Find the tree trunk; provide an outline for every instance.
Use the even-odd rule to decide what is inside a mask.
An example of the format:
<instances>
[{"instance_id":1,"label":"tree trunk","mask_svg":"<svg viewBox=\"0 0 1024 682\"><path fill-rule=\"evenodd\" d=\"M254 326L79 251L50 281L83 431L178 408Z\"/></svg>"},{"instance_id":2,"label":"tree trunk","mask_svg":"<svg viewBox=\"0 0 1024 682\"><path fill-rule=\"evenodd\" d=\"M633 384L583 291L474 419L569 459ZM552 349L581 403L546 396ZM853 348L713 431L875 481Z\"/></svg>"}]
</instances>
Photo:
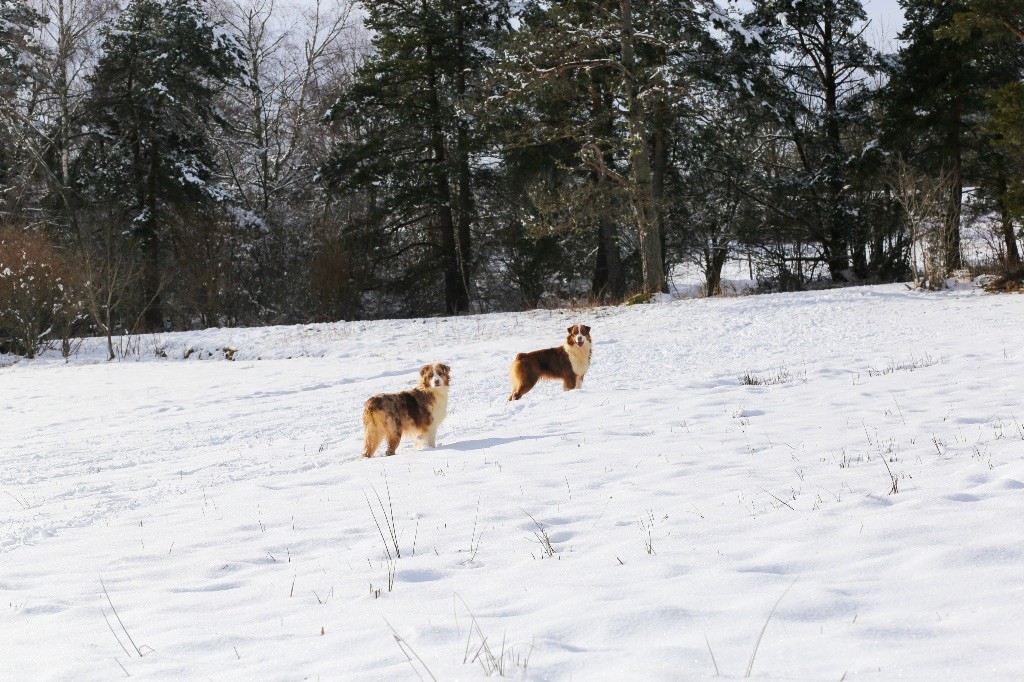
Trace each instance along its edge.
<instances>
[{"instance_id":1,"label":"tree trunk","mask_svg":"<svg viewBox=\"0 0 1024 682\"><path fill-rule=\"evenodd\" d=\"M1013 218L1006 204L1005 198L1008 188L1005 176L1000 175L998 179L999 196L997 202L1000 215L1000 227L1006 249L1005 262L1006 269L1014 270L1021 267L1021 258L1014 229Z\"/></svg>"},{"instance_id":2,"label":"tree trunk","mask_svg":"<svg viewBox=\"0 0 1024 682\"><path fill-rule=\"evenodd\" d=\"M438 118L439 100L436 69L433 64L433 47L429 42L426 46L426 57L431 66L428 79L428 86L434 114L431 119L430 144L432 155L431 159L435 189L438 201L438 223L443 269L445 308L447 314L458 314L468 310L468 295L463 285L462 270L460 266L458 236L452 206L452 195L448 173L448 161L443 132Z\"/></svg>"},{"instance_id":3,"label":"tree trunk","mask_svg":"<svg viewBox=\"0 0 1024 682\"><path fill-rule=\"evenodd\" d=\"M105 333L108 355L108 361L112 361L116 359L116 356L112 340L112 324L110 311L108 305L104 317L105 321L103 330Z\"/></svg>"},{"instance_id":4,"label":"tree trunk","mask_svg":"<svg viewBox=\"0 0 1024 682\"><path fill-rule=\"evenodd\" d=\"M946 227L942 248L943 248L945 276L962 267L960 231L962 208L963 178L961 138L962 117L962 105L957 101L953 106L952 118L947 140L950 157L950 181Z\"/></svg>"},{"instance_id":5,"label":"tree trunk","mask_svg":"<svg viewBox=\"0 0 1024 682\"><path fill-rule=\"evenodd\" d=\"M159 147L154 140L150 150L146 194L144 203L146 214L141 229L141 247L143 259L143 294L145 301L145 308L143 316L143 325L145 330L153 332L162 330L165 325L160 293L160 244L156 211L156 180L159 157Z\"/></svg>"},{"instance_id":6,"label":"tree trunk","mask_svg":"<svg viewBox=\"0 0 1024 682\"><path fill-rule=\"evenodd\" d=\"M655 201L653 193L652 171L647 138L636 78L633 45L633 28L631 12L631 0L620 0L621 24L622 63L626 72L627 86L627 109L632 191L639 236L643 292L648 293L664 292L666 285L663 264L661 243Z\"/></svg>"},{"instance_id":7,"label":"tree trunk","mask_svg":"<svg viewBox=\"0 0 1024 682\"><path fill-rule=\"evenodd\" d=\"M866 278L869 270L868 263L867 245L860 237L854 239L852 247L852 265L854 273L860 278Z\"/></svg>"},{"instance_id":8,"label":"tree trunk","mask_svg":"<svg viewBox=\"0 0 1024 682\"><path fill-rule=\"evenodd\" d=\"M469 156L469 135L466 122L461 119L458 124L457 145L458 209L456 252L459 278L459 310L469 310L469 285L471 277L471 228L475 211L472 184L472 177ZM464 43L465 26L461 4L458 13L458 55L464 59L466 47ZM459 98L464 100L467 92L466 70L462 68L458 70L457 91Z\"/></svg>"},{"instance_id":9,"label":"tree trunk","mask_svg":"<svg viewBox=\"0 0 1024 682\"><path fill-rule=\"evenodd\" d=\"M619 301L624 299L627 291L625 273L622 262L617 223L615 217L615 201L607 203L598 217L598 244L595 267L591 289L592 293L595 297ZM603 133L610 138L615 132L610 118L604 115L612 107L612 96L598 79L591 82L592 114L594 120L606 121ZM598 187L607 187L608 179L603 173L595 169L593 179L594 184ZM613 167L614 159L611 154L603 152L603 163L606 168Z\"/></svg>"},{"instance_id":10,"label":"tree trunk","mask_svg":"<svg viewBox=\"0 0 1024 682\"><path fill-rule=\"evenodd\" d=\"M451 192L446 165L446 154L443 136L436 125L432 137L433 158L436 190L439 198L438 219L444 275L445 308L447 314L458 314L466 311L468 307L468 299L463 285L462 270L460 266L458 241L451 203Z\"/></svg>"},{"instance_id":11,"label":"tree trunk","mask_svg":"<svg viewBox=\"0 0 1024 682\"><path fill-rule=\"evenodd\" d=\"M849 272L849 258L846 249L846 245L838 240L833 240L823 244L823 250L830 276L833 281L840 282L847 281Z\"/></svg>"},{"instance_id":12,"label":"tree trunk","mask_svg":"<svg viewBox=\"0 0 1024 682\"><path fill-rule=\"evenodd\" d=\"M660 244L662 273L667 272L667 254L664 212L665 179L668 160L667 130L660 124L654 134L653 185L653 195L656 214L657 229ZM659 124L664 118L664 112L658 111ZM667 293L667 282L661 291ZM663 104L659 103L659 110L663 108Z\"/></svg>"},{"instance_id":13,"label":"tree trunk","mask_svg":"<svg viewBox=\"0 0 1024 682\"><path fill-rule=\"evenodd\" d=\"M462 310L469 310L469 284L471 277L471 240L472 236L471 229L475 208L472 192L472 179L467 146L467 135L461 123L458 136L460 148L458 163L458 178L459 206L457 232L457 258L460 293L460 306Z\"/></svg>"},{"instance_id":14,"label":"tree trunk","mask_svg":"<svg viewBox=\"0 0 1024 682\"><path fill-rule=\"evenodd\" d=\"M879 275L888 276L883 274L882 271L885 267L885 234L883 230L876 227L871 239L870 248L870 254L867 267L869 272Z\"/></svg>"},{"instance_id":15,"label":"tree trunk","mask_svg":"<svg viewBox=\"0 0 1024 682\"><path fill-rule=\"evenodd\" d=\"M722 295L722 271L727 258L728 250L725 245L712 243L704 247L706 296L710 297Z\"/></svg>"},{"instance_id":16,"label":"tree trunk","mask_svg":"<svg viewBox=\"0 0 1024 682\"><path fill-rule=\"evenodd\" d=\"M823 35L822 66L824 73L826 132L829 150L832 160L831 178L828 183L829 203L826 209L826 219L828 223L825 227L827 242L822 245L827 257L830 276L833 281L845 281L850 267L849 254L849 228L844 210L845 178L837 174L845 157L840 127L838 107L838 92L839 86L835 63L832 22L826 17L823 26Z\"/></svg>"},{"instance_id":17,"label":"tree trunk","mask_svg":"<svg viewBox=\"0 0 1024 682\"><path fill-rule=\"evenodd\" d=\"M613 301L620 301L625 298L626 290L624 270L622 265L617 226L611 216L603 215L599 217L598 247L594 277L592 283L592 292L595 296Z\"/></svg>"}]
</instances>

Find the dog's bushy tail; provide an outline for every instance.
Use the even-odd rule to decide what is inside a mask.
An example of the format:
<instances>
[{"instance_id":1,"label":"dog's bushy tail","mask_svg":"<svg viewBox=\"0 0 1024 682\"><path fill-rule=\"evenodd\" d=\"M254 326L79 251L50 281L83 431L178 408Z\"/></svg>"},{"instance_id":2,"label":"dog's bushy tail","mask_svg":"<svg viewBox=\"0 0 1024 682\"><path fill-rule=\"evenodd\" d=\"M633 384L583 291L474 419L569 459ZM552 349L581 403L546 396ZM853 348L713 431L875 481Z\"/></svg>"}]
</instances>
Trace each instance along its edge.
<instances>
[{"instance_id":1,"label":"dog's bushy tail","mask_svg":"<svg viewBox=\"0 0 1024 682\"><path fill-rule=\"evenodd\" d=\"M382 401L376 397L368 399L364 407L363 420L365 438L364 457L371 457L379 446L386 434L385 423L385 416L382 410Z\"/></svg>"}]
</instances>

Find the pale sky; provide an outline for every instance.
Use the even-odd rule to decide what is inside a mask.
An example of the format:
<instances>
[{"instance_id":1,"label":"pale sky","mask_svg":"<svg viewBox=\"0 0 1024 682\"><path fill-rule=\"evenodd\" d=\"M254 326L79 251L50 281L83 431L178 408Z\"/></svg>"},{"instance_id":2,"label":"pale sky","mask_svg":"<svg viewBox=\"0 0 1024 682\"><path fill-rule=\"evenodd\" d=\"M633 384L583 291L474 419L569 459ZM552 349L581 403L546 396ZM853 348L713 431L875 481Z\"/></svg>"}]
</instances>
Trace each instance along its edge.
<instances>
[{"instance_id":1,"label":"pale sky","mask_svg":"<svg viewBox=\"0 0 1024 682\"><path fill-rule=\"evenodd\" d=\"M864 7L871 21L872 25L867 36L872 44L879 48L886 48L885 41L895 41L895 36L900 32L903 22L903 16L902 11L898 4L897 0L864 0Z\"/></svg>"},{"instance_id":2,"label":"pale sky","mask_svg":"<svg viewBox=\"0 0 1024 682\"><path fill-rule=\"evenodd\" d=\"M897 0L862 0L865 11L872 23L865 36L868 42L877 48L886 51L895 51L895 37L902 30L903 18L902 11L898 4ZM744 0L732 0L738 8L749 8L749 3Z\"/></svg>"},{"instance_id":3,"label":"pale sky","mask_svg":"<svg viewBox=\"0 0 1024 682\"><path fill-rule=\"evenodd\" d=\"M896 35L901 31L903 23L903 14L897 0L861 0L871 23L866 36L870 44L884 51L895 51ZM292 0L291 4L302 7L314 4L315 0ZM743 0L734 0L741 7L745 4ZM356 12L361 15L363 9L359 7ZM374 0L357 0L366 3Z\"/></svg>"}]
</instances>

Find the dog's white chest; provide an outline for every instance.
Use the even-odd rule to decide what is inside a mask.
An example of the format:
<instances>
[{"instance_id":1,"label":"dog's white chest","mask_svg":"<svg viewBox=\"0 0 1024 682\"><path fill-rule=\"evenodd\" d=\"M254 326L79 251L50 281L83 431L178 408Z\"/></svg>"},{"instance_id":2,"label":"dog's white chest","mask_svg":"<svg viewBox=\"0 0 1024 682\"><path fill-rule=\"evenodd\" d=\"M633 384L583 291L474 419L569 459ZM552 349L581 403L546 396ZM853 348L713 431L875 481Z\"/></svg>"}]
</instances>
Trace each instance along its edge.
<instances>
[{"instance_id":1,"label":"dog's white chest","mask_svg":"<svg viewBox=\"0 0 1024 682\"><path fill-rule=\"evenodd\" d=\"M569 346L565 347L574 373L577 377L583 377L589 368L591 353L590 343L582 347L576 346Z\"/></svg>"},{"instance_id":2,"label":"dog's white chest","mask_svg":"<svg viewBox=\"0 0 1024 682\"><path fill-rule=\"evenodd\" d=\"M436 425L443 420L446 416L448 397L447 387L444 387L444 390L440 389L436 390L435 395L435 399L432 408L432 423Z\"/></svg>"}]
</instances>

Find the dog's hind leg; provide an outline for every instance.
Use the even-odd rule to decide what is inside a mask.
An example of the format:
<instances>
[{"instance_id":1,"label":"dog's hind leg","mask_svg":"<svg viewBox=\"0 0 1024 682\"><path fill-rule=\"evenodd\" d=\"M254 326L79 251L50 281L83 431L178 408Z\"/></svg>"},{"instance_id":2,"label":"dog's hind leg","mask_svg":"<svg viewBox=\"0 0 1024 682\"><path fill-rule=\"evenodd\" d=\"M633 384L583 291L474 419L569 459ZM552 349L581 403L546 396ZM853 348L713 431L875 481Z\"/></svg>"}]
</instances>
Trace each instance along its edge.
<instances>
[{"instance_id":1,"label":"dog's hind leg","mask_svg":"<svg viewBox=\"0 0 1024 682\"><path fill-rule=\"evenodd\" d=\"M536 382L532 382L530 383L525 383L513 389L508 401L518 400L532 389Z\"/></svg>"},{"instance_id":2,"label":"dog's hind leg","mask_svg":"<svg viewBox=\"0 0 1024 682\"><path fill-rule=\"evenodd\" d=\"M513 371L511 376L513 390L508 400L518 400L535 386L539 378L531 373L524 376L522 376Z\"/></svg>"},{"instance_id":3,"label":"dog's hind leg","mask_svg":"<svg viewBox=\"0 0 1024 682\"><path fill-rule=\"evenodd\" d=\"M509 375L512 387L512 391L507 401L519 400L530 388L523 389L524 381L522 375L522 368L520 364L520 357L518 354L509 369Z\"/></svg>"},{"instance_id":4,"label":"dog's hind leg","mask_svg":"<svg viewBox=\"0 0 1024 682\"><path fill-rule=\"evenodd\" d=\"M365 439L365 446L363 456L366 457L371 457L379 446L383 439L383 434L376 430L371 433L367 432Z\"/></svg>"},{"instance_id":5,"label":"dog's hind leg","mask_svg":"<svg viewBox=\"0 0 1024 682\"><path fill-rule=\"evenodd\" d=\"M397 447L399 446L402 434L401 425L393 421L389 420L386 426L386 431L385 435L387 442L387 449L385 455L390 456L396 454Z\"/></svg>"},{"instance_id":6,"label":"dog's hind leg","mask_svg":"<svg viewBox=\"0 0 1024 682\"><path fill-rule=\"evenodd\" d=\"M365 443L363 457L371 457L378 448L384 437L383 431L373 418L368 414L364 417Z\"/></svg>"}]
</instances>

